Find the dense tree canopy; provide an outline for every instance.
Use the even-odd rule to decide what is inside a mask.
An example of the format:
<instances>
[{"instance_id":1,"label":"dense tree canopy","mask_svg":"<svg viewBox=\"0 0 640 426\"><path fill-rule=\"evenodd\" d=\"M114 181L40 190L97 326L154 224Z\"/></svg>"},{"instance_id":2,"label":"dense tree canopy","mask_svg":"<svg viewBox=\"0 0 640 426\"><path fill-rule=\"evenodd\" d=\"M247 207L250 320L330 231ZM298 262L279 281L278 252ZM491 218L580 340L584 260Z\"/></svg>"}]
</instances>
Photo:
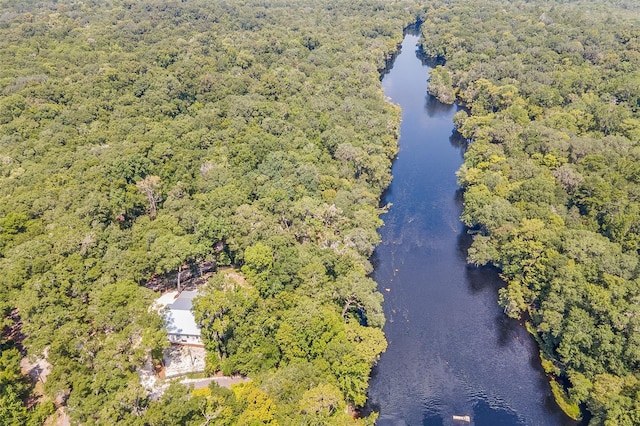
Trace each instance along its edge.
<instances>
[{"instance_id":1,"label":"dense tree canopy","mask_svg":"<svg viewBox=\"0 0 640 426\"><path fill-rule=\"evenodd\" d=\"M25 338L21 349L31 356L46 356L52 367L44 389L45 399L65 405L72 421L84 424L201 424L219 414L235 424L284 423L307 417L309 424L347 423L346 405L363 405L370 368L386 345L382 332L381 296L370 279L369 257L378 239L378 199L390 180L390 164L396 150L399 115L396 107L385 101L379 83L380 74L417 10L410 2L367 0L354 2L157 0L141 2L123 0L35 2L0 1L0 238L0 308L3 320L2 375L0 423L22 423L36 411L24 409L29 390L16 372L17 351L8 330L20 325ZM238 266L246 277L245 287L225 287L217 277L197 307L214 369L251 374L255 381L226 395L217 391L189 399L182 390L170 389L160 402L149 400L135 370L151 356L157 360L166 341L159 316L148 309L155 294L140 285L153 276L177 272L206 261Z\"/></svg>"},{"instance_id":2,"label":"dense tree canopy","mask_svg":"<svg viewBox=\"0 0 640 426\"><path fill-rule=\"evenodd\" d=\"M636 2L622 0L593 2L472 0L462 1L434 1L424 16L424 51L447 60L444 66L435 69L429 90L445 102L458 98L468 109L456 113L456 125L463 136L472 140L458 177L465 191L462 220L476 233L468 261L479 265L490 263L499 267L508 284L499 294L506 313L514 317L529 316L540 345L546 371L568 384L568 396L556 382L551 384L564 409L578 416L578 405L584 403L593 416L592 424L629 425L640 423L640 351L638 305L640 290L638 253L640 238L639 158L640 126L640 10Z\"/></svg>"},{"instance_id":3,"label":"dense tree canopy","mask_svg":"<svg viewBox=\"0 0 640 426\"><path fill-rule=\"evenodd\" d=\"M446 61L432 73L429 91L443 101L460 100L467 108L456 115L456 126L471 143L458 177L465 191L463 220L476 234L468 255L471 263L498 265L508 283L499 296L507 315L528 317L536 337L555 393L569 413L584 403L596 424L640 424L640 285L638 254L640 239L640 8L631 0L572 1L432 0L421 6L409 1L198 0L13 2L0 0L0 309L0 424L39 424L57 405L65 405L72 421L84 424L349 424L346 407L364 404L369 371L386 344L380 328L384 321L368 258L378 240L380 194L390 181L390 161L396 153L399 113L383 98L378 77L402 38L402 28L423 12L424 52ZM155 293L140 285L153 276L181 272L204 262L238 266L243 280L218 272L196 303L211 370L252 375L253 381L229 391L215 388L194 392L172 385L158 401L149 398L135 371L150 358L156 362L167 343L160 316L148 310ZM20 357L46 355L52 367L38 404L31 385L20 373Z\"/></svg>"}]
</instances>

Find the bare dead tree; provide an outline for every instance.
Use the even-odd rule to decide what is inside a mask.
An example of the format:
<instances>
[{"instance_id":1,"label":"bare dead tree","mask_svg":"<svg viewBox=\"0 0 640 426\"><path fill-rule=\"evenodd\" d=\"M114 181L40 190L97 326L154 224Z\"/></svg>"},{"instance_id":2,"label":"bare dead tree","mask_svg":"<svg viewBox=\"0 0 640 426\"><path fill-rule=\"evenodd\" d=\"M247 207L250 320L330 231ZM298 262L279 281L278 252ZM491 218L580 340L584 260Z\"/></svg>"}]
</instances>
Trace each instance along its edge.
<instances>
[{"instance_id":1,"label":"bare dead tree","mask_svg":"<svg viewBox=\"0 0 640 426\"><path fill-rule=\"evenodd\" d=\"M146 196L149 203L149 214L152 219L155 218L158 204L161 200L161 196L158 190L159 190L161 183L160 177L152 175L146 177L140 181L136 183L137 188Z\"/></svg>"}]
</instances>

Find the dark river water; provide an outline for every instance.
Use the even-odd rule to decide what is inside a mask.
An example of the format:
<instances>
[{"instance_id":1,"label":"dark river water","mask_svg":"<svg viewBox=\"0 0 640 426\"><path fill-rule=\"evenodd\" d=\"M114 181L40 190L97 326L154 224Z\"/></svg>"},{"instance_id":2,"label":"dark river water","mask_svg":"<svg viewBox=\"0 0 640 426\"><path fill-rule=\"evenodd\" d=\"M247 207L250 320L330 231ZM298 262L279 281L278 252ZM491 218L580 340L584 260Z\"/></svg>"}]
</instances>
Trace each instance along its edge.
<instances>
[{"instance_id":1,"label":"dark river water","mask_svg":"<svg viewBox=\"0 0 640 426\"><path fill-rule=\"evenodd\" d=\"M374 255L375 278L385 298L386 325L384 330L390 345L372 374L368 408L380 412L378 425L466 425L453 419L452 415L470 415L472 425L573 425L553 403L549 387L540 368L535 343L518 322L507 318L497 303L497 290L502 283L493 269L467 267L465 260L469 237L459 220L461 200L455 174L462 162L464 142L454 136L452 119L457 107L441 104L426 94L427 67L416 55L417 36L407 35L391 70L383 79L385 94L403 109L399 154L393 166L393 181L383 201L394 204L384 217L385 225L380 231L382 240Z\"/></svg>"}]
</instances>

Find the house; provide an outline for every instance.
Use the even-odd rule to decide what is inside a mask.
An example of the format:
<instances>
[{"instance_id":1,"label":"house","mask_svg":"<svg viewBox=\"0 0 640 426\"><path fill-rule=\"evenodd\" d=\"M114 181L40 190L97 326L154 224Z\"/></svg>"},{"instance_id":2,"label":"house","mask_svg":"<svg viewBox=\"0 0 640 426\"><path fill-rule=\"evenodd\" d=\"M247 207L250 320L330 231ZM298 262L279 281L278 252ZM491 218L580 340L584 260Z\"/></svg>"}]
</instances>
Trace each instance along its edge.
<instances>
[{"instance_id":1,"label":"house","mask_svg":"<svg viewBox=\"0 0 640 426\"><path fill-rule=\"evenodd\" d=\"M198 295L197 291L182 291L167 307L166 315L168 338L171 343L182 345L203 346L200 327L196 323L192 310L192 300Z\"/></svg>"}]
</instances>

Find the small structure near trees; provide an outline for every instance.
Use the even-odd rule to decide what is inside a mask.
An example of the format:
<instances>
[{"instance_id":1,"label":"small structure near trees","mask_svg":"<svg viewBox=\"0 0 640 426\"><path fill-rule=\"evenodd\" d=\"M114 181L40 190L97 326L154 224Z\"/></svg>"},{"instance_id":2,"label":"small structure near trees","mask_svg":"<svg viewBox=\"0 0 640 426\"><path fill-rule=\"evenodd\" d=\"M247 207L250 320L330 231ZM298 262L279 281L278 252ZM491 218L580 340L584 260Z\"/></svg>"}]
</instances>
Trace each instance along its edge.
<instances>
[{"instance_id":1,"label":"small structure near trees","mask_svg":"<svg viewBox=\"0 0 640 426\"><path fill-rule=\"evenodd\" d=\"M183 345L204 346L202 341L200 328L196 323L192 310L192 300L198 295L198 291L182 291L170 304L166 305L167 309L166 314L168 338L171 343L176 344Z\"/></svg>"}]
</instances>

